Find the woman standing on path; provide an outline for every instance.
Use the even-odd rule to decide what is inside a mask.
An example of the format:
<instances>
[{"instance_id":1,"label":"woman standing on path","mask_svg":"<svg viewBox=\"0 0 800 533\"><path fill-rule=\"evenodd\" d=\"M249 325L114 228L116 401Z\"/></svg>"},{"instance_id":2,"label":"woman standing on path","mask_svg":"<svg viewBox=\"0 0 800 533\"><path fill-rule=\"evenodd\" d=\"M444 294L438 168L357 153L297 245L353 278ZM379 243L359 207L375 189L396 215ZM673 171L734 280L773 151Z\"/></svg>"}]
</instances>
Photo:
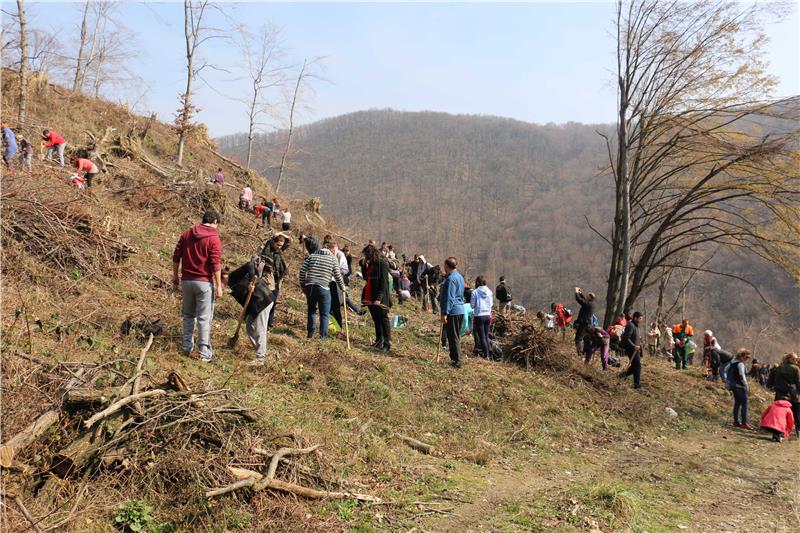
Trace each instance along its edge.
<instances>
[{"instance_id":1,"label":"woman standing on path","mask_svg":"<svg viewBox=\"0 0 800 533\"><path fill-rule=\"evenodd\" d=\"M488 359L490 358L489 330L493 303L493 294L486 284L486 280L484 276L478 276L475 281L475 290L472 291L470 302L475 314L474 319L473 329L476 333L476 337L479 342L478 348L482 356Z\"/></svg>"},{"instance_id":2,"label":"woman standing on path","mask_svg":"<svg viewBox=\"0 0 800 533\"><path fill-rule=\"evenodd\" d=\"M388 281L390 275L388 262L374 245L370 244L363 249L362 275L365 281L365 285L362 294L362 305L367 305L374 323L376 340L373 346L382 352L389 353L391 346L391 330L389 320L389 310L392 305L391 296Z\"/></svg>"},{"instance_id":3,"label":"woman standing on path","mask_svg":"<svg viewBox=\"0 0 800 533\"><path fill-rule=\"evenodd\" d=\"M733 427L750 430L754 429L748 423L748 416L747 412L748 402L748 389L746 363L751 358L751 353L748 349L741 348L732 361L729 371L728 382L734 397L733 416Z\"/></svg>"}]
</instances>

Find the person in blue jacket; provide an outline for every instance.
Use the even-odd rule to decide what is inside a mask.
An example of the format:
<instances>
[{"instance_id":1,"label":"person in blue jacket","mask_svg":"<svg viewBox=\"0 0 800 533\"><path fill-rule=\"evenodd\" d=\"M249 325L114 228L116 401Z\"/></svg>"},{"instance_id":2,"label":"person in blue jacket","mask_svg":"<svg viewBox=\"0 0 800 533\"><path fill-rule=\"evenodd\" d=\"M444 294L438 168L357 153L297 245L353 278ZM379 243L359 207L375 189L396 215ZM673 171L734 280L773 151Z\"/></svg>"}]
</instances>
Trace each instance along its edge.
<instances>
[{"instance_id":1,"label":"person in blue jacket","mask_svg":"<svg viewBox=\"0 0 800 533\"><path fill-rule=\"evenodd\" d=\"M3 161L7 169L12 169L12 162L17 152L18 147L15 135L11 128L4 123L1 124L2 130L2 135Z\"/></svg>"},{"instance_id":2,"label":"person in blue jacket","mask_svg":"<svg viewBox=\"0 0 800 533\"><path fill-rule=\"evenodd\" d=\"M457 271L458 260L454 257L449 257L445 262L445 272L446 276L441 288L439 297L441 320L447 336L451 365L456 368L461 368L460 331L464 317L464 277Z\"/></svg>"}]
</instances>

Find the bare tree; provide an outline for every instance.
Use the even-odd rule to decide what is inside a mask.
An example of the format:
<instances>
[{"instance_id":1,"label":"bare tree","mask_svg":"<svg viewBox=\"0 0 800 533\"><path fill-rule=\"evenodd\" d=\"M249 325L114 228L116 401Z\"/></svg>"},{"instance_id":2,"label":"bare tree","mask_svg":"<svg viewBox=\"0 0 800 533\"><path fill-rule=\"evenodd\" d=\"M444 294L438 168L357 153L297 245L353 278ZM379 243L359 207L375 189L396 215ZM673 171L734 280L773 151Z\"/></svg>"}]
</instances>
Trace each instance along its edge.
<instances>
[{"instance_id":1,"label":"bare tree","mask_svg":"<svg viewBox=\"0 0 800 533\"><path fill-rule=\"evenodd\" d=\"M185 49L187 63L186 84L185 91L179 97L181 104L175 120L179 135L177 158L177 165L182 167L186 138L192 127L191 121L197 110L192 101L194 81L197 76L208 64L204 63L197 67L196 62L198 49L209 40L222 37L221 30L207 26L205 19L211 9L217 8L207 0L184 0L184 27Z\"/></svg>"},{"instance_id":2,"label":"bare tree","mask_svg":"<svg viewBox=\"0 0 800 533\"><path fill-rule=\"evenodd\" d=\"M304 60L296 80L292 94L290 103L288 119L287 138L282 155L279 167L275 191L279 191L287 164L287 159L291 148L294 125L295 114L300 96L303 88L311 88L308 83L313 79L322 79L315 71L315 67L322 67L322 58L317 57L309 61L306 59Z\"/></svg>"},{"instance_id":3,"label":"bare tree","mask_svg":"<svg viewBox=\"0 0 800 533\"><path fill-rule=\"evenodd\" d=\"M17 4L19 24L19 38L20 60L19 72L20 90L18 113L18 122L24 123L26 116L27 90L28 82L28 38L23 0L17 0Z\"/></svg>"},{"instance_id":4,"label":"bare tree","mask_svg":"<svg viewBox=\"0 0 800 533\"><path fill-rule=\"evenodd\" d=\"M791 231L800 188L793 145L798 135L792 124L798 102L766 102L775 80L765 72L763 57L765 15L780 15L769 6L736 4L722 0L699 1L628 0L616 5L618 120L614 142L605 135L616 194L614 224L609 241L612 249L607 291L605 323L633 305L644 289L653 284L652 275L675 262L674 258L688 249L710 243L751 250L766 259L787 266L800 257L800 243ZM763 126L776 131L763 135Z\"/></svg>"},{"instance_id":5,"label":"bare tree","mask_svg":"<svg viewBox=\"0 0 800 533\"><path fill-rule=\"evenodd\" d=\"M88 18L90 5L90 1L87 0L84 5L80 34L80 38L78 54L76 63L75 74L73 84L73 90L77 91L78 89L82 71L84 50L86 44L87 34Z\"/></svg>"},{"instance_id":6,"label":"bare tree","mask_svg":"<svg viewBox=\"0 0 800 533\"><path fill-rule=\"evenodd\" d=\"M242 46L246 61L246 68L248 77L251 83L250 99L238 100L247 106L248 118L248 125L246 159L245 169L249 170L251 166L253 141L257 130L263 123L263 116L269 113L271 107L265 99L265 95L270 89L281 87L286 79L285 72L287 67L277 64L283 58L283 51L281 47L279 30L273 26L265 24L260 29L258 34L254 36L243 30L242 35Z\"/></svg>"}]
</instances>

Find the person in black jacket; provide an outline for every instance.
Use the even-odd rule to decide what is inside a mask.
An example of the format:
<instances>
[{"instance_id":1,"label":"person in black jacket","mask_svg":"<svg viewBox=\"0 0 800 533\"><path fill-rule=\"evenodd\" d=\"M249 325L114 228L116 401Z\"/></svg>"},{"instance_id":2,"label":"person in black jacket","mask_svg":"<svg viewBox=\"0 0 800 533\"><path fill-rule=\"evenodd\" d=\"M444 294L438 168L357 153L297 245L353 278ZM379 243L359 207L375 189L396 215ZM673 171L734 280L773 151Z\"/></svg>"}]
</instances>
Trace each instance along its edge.
<instances>
[{"instance_id":1,"label":"person in black jacket","mask_svg":"<svg viewBox=\"0 0 800 533\"><path fill-rule=\"evenodd\" d=\"M268 329L274 327L275 309L277 305L277 299L280 293L281 282L287 271L287 267L282 254L289 246L291 238L287 235L283 233L277 233L265 243L260 255L271 262L275 288L275 301L270 311L268 321Z\"/></svg>"},{"instance_id":2,"label":"person in black jacket","mask_svg":"<svg viewBox=\"0 0 800 533\"><path fill-rule=\"evenodd\" d=\"M362 252L364 257L361 263L362 273L365 283L362 293L362 305L367 305L374 323L376 340L372 346L387 354L391 348L391 331L389 319L389 311L392 305L391 292L389 288L388 279L390 275L388 262L374 245L367 245Z\"/></svg>"},{"instance_id":3,"label":"person in black jacket","mask_svg":"<svg viewBox=\"0 0 800 533\"><path fill-rule=\"evenodd\" d=\"M574 325L575 329L575 345L578 356L582 356L584 338L590 331L593 326L592 322L592 318L594 314L594 305L595 295L591 292L586 295L583 294L581 288L575 287L575 298L580 307L579 313Z\"/></svg>"},{"instance_id":4,"label":"person in black jacket","mask_svg":"<svg viewBox=\"0 0 800 533\"><path fill-rule=\"evenodd\" d=\"M499 310L501 313L506 311L510 307L512 299L513 299L509 290L505 283L505 276L500 276L499 280L499 284L496 286L495 295L499 304Z\"/></svg>"},{"instance_id":5,"label":"person in black jacket","mask_svg":"<svg viewBox=\"0 0 800 533\"><path fill-rule=\"evenodd\" d=\"M273 288L273 281L272 264L270 260L256 255L253 259L238 268L227 276L227 283L234 298L240 305L244 306L252 284L253 288L246 310L246 330L251 343L255 349L255 359L248 364L251 366L260 366L264 364L266 358L268 329L268 321L271 309L277 296L277 290Z\"/></svg>"},{"instance_id":6,"label":"person in black jacket","mask_svg":"<svg viewBox=\"0 0 800 533\"><path fill-rule=\"evenodd\" d=\"M626 324L620 343L624 352L630 359L630 364L627 370L622 373L620 377L625 378L630 375L633 375L634 383L634 388L638 389L642 387L640 381L641 373L641 333L639 327L643 314L637 311L633 315L632 319Z\"/></svg>"}]
</instances>

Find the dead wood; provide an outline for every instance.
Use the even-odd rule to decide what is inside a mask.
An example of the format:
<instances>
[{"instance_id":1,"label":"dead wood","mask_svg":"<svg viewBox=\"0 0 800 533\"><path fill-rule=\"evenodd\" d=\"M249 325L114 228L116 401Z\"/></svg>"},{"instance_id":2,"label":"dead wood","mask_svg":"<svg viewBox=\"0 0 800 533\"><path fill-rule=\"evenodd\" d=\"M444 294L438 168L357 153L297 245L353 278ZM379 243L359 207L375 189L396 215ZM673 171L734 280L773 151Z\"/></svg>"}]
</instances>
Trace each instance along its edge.
<instances>
[{"instance_id":1,"label":"dead wood","mask_svg":"<svg viewBox=\"0 0 800 533\"><path fill-rule=\"evenodd\" d=\"M124 407L132 403L148 398L166 395L167 391L160 389L151 390L139 393L123 398L115 402L105 409L97 413L85 421L84 422L84 427L89 428L97 422L115 413Z\"/></svg>"},{"instance_id":2,"label":"dead wood","mask_svg":"<svg viewBox=\"0 0 800 533\"><path fill-rule=\"evenodd\" d=\"M105 387L100 389L88 388L75 388L68 391L64 396L63 405L64 409L73 410L84 409L90 407L109 404L117 394L117 387Z\"/></svg>"},{"instance_id":3,"label":"dead wood","mask_svg":"<svg viewBox=\"0 0 800 533\"><path fill-rule=\"evenodd\" d=\"M408 436L401 435L397 435L400 440L413 449L421 453L425 454L429 454L433 453L435 449L434 446L430 445L418 440Z\"/></svg>"},{"instance_id":4,"label":"dead wood","mask_svg":"<svg viewBox=\"0 0 800 533\"><path fill-rule=\"evenodd\" d=\"M267 474L268 479L274 478L276 473L278 464L282 458L293 455L304 455L312 453L318 449L319 445L301 449L299 448L280 448L272 457Z\"/></svg>"},{"instance_id":5,"label":"dead wood","mask_svg":"<svg viewBox=\"0 0 800 533\"><path fill-rule=\"evenodd\" d=\"M7 468L13 463L14 456L22 449L26 447L36 440L50 428L59 421L60 415L58 411L54 410L49 410L41 415L32 423L1 446L0 447L0 465Z\"/></svg>"},{"instance_id":6,"label":"dead wood","mask_svg":"<svg viewBox=\"0 0 800 533\"><path fill-rule=\"evenodd\" d=\"M147 342L142 350L136 367L135 374L131 390L131 395L136 395L139 391L141 380L142 368L148 351L152 345L154 336L151 332ZM141 403L137 401L134 405L134 409L140 414L142 411Z\"/></svg>"}]
</instances>

